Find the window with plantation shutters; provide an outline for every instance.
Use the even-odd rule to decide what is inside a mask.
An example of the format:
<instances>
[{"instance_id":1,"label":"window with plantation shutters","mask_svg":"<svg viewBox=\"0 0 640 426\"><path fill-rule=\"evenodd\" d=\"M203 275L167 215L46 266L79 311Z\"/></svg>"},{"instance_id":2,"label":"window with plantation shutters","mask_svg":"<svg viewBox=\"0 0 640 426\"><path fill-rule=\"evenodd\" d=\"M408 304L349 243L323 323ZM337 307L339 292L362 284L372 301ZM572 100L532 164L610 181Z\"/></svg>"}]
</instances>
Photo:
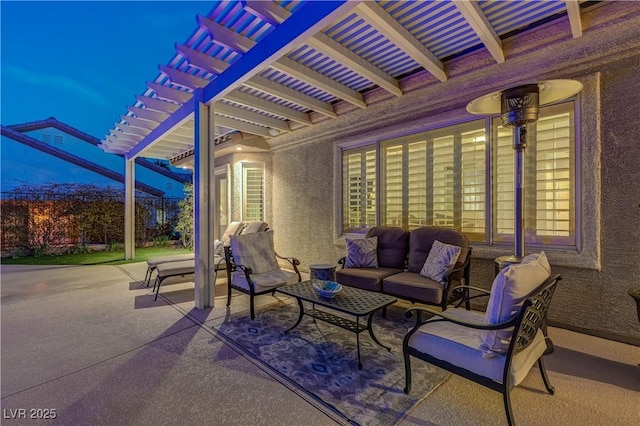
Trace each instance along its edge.
<instances>
[{"instance_id":1,"label":"window with plantation shutters","mask_svg":"<svg viewBox=\"0 0 640 426\"><path fill-rule=\"evenodd\" d=\"M372 226L396 226L408 230L423 226L438 226L456 229L467 235L471 241L505 246L513 242L514 224L514 174L513 129L502 127L500 117L477 120L386 140L353 150L343 150L343 232L364 232ZM528 144L525 155L525 242L534 246L574 249L579 245L578 236L576 187L578 178L576 174L575 101L571 101L541 108L539 120L527 128Z\"/></svg>"},{"instance_id":2,"label":"window with plantation shutters","mask_svg":"<svg viewBox=\"0 0 640 426\"><path fill-rule=\"evenodd\" d=\"M573 101L561 104L541 108L540 117L536 124L528 127L524 182L525 192L524 216L525 226L525 242L532 244L571 246L576 246L575 166L574 109ZM494 233L496 241L513 241L513 156L511 130L498 126L499 120L494 120L495 136L494 185Z\"/></svg>"},{"instance_id":3,"label":"window with plantation shutters","mask_svg":"<svg viewBox=\"0 0 640 426\"><path fill-rule=\"evenodd\" d=\"M486 133L484 120L477 120L473 122L381 142L380 146L381 158L381 225L402 227L408 230L427 225L454 228L460 230L465 229L473 240L482 241L486 240L485 219L485 186L486 174L485 159Z\"/></svg>"},{"instance_id":4,"label":"window with plantation shutters","mask_svg":"<svg viewBox=\"0 0 640 426\"><path fill-rule=\"evenodd\" d=\"M376 149L373 145L362 149L343 151L343 233L361 233L377 224L376 207Z\"/></svg>"},{"instance_id":5,"label":"window with plantation shutters","mask_svg":"<svg viewBox=\"0 0 640 426\"><path fill-rule=\"evenodd\" d=\"M246 222L253 221L264 221L264 168L260 165L248 165L243 165L243 201L242 220Z\"/></svg>"}]
</instances>

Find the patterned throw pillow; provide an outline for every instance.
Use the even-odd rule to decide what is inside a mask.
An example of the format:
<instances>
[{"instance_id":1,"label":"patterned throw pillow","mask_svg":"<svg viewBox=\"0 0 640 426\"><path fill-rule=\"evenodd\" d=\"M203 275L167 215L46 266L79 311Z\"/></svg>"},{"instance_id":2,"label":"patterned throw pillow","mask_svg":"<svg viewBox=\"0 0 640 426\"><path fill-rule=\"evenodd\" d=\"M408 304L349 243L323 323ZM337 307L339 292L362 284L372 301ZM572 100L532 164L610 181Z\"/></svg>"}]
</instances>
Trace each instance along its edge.
<instances>
[{"instance_id":1,"label":"patterned throw pillow","mask_svg":"<svg viewBox=\"0 0 640 426\"><path fill-rule=\"evenodd\" d=\"M444 285L446 281L444 278L445 273L454 267L459 257L461 251L461 247L443 243L437 240L435 240L424 265L420 273L423 277L429 278L439 283Z\"/></svg>"},{"instance_id":2,"label":"patterned throw pillow","mask_svg":"<svg viewBox=\"0 0 640 426\"><path fill-rule=\"evenodd\" d=\"M346 239L347 255L345 266L347 268L378 268L377 249L378 237L376 236L368 238L360 239Z\"/></svg>"}]
</instances>

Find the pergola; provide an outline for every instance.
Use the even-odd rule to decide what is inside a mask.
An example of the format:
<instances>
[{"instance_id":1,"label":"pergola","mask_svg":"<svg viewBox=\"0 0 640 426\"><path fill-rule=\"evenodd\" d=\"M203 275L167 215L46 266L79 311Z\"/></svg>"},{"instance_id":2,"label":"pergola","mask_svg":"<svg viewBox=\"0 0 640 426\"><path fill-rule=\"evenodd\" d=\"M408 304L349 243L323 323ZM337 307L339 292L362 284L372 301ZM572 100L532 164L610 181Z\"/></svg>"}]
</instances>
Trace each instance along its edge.
<instances>
[{"instance_id":1,"label":"pergola","mask_svg":"<svg viewBox=\"0 0 640 426\"><path fill-rule=\"evenodd\" d=\"M134 258L134 161L139 156L172 160L193 154L194 173L196 270L195 289L197 308L213 306L213 268L214 172L214 152L234 143L234 134L255 135L269 141L282 135L310 127L427 86L446 85L447 79L456 77L457 68L471 50L486 49L495 63L509 61L502 45L505 39L551 21L566 20L567 37L582 36L581 7L598 7L594 2L564 0L548 1L445 0L412 2L396 1L283 1L217 2L207 16L196 16L197 27L185 44L175 44L176 54L167 64L159 66L159 76L146 84L147 88L101 143L105 151L124 155L126 160L125 249L127 258ZM467 98L503 88L493 81Z\"/></svg>"}]
</instances>

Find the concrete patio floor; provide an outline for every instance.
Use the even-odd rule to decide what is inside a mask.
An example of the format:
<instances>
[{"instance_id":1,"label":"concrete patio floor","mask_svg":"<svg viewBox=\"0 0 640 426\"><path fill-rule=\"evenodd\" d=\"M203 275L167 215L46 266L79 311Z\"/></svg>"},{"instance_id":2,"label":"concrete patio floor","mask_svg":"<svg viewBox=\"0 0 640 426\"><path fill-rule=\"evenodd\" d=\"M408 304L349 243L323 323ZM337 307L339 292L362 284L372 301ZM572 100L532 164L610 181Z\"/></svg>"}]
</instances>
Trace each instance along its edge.
<instances>
[{"instance_id":1,"label":"concrete patio floor","mask_svg":"<svg viewBox=\"0 0 640 426\"><path fill-rule=\"evenodd\" d=\"M1 266L1 385L3 424L162 425L167 424L313 425L336 424L330 417L215 337L209 326L233 313L248 309L248 297L234 293L231 307L227 310L225 279L220 279L216 289L215 309L197 310L193 308L193 284L180 279L164 283L158 300L141 284L146 268L145 262L120 266ZM523 424L638 424L640 417L640 348L550 327L557 351L545 359L552 383L557 389L555 397L546 394L537 371L531 373L522 386L513 391L513 404L516 421ZM500 395L453 376L410 413L403 423L420 425L439 424L506 424ZM55 409L56 419L48 421L29 419L31 409ZM277 301L270 296L256 298L259 305ZM17 409L26 409L27 419L10 419L20 413Z\"/></svg>"}]
</instances>

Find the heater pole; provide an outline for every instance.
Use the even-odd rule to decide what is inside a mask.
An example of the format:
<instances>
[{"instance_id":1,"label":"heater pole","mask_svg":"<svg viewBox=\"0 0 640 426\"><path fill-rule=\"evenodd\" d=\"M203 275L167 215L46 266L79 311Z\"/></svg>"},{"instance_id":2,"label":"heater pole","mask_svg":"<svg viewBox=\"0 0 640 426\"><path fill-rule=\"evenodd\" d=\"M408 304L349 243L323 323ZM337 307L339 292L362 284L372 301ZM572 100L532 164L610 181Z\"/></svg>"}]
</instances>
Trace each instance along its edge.
<instances>
[{"instance_id":1,"label":"heater pole","mask_svg":"<svg viewBox=\"0 0 640 426\"><path fill-rule=\"evenodd\" d=\"M519 125L514 128L513 138L514 160L514 172L515 176L514 189L514 234L515 256L518 261L524 257L525 248L524 229L524 175L524 155L526 147L526 125Z\"/></svg>"}]
</instances>

